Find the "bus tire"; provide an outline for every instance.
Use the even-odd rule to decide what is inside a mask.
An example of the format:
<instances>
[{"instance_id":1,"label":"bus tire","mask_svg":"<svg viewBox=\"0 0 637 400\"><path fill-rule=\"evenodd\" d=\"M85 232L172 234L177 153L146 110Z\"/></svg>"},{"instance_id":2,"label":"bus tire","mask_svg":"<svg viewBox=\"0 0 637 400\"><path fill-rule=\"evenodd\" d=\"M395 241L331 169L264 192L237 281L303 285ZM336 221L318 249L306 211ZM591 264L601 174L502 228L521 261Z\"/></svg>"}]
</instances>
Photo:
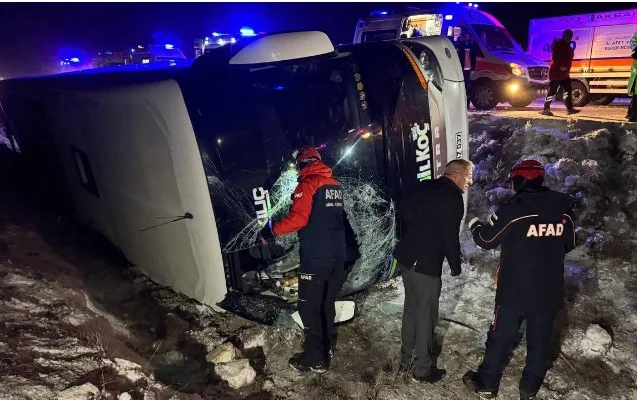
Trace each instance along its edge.
<instances>
[{"instance_id":1,"label":"bus tire","mask_svg":"<svg viewBox=\"0 0 637 400\"><path fill-rule=\"evenodd\" d=\"M490 110L496 107L499 102L499 94L493 82L489 80L482 80L472 83L470 98L472 103L477 110Z\"/></svg>"},{"instance_id":2,"label":"bus tire","mask_svg":"<svg viewBox=\"0 0 637 400\"><path fill-rule=\"evenodd\" d=\"M572 102L574 107L584 107L589 103L591 99L591 95L588 90L586 86L582 81L578 80L572 80Z\"/></svg>"}]
</instances>

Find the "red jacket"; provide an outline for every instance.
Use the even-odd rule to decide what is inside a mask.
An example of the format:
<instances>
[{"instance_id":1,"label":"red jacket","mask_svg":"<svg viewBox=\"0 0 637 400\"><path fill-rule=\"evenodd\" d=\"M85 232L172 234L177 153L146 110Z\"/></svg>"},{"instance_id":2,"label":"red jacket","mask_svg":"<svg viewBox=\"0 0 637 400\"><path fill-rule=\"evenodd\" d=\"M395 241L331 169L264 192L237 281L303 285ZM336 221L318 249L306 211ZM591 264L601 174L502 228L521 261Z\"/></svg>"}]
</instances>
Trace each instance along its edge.
<instances>
[{"instance_id":1,"label":"red jacket","mask_svg":"<svg viewBox=\"0 0 637 400\"><path fill-rule=\"evenodd\" d=\"M556 39L552 45L552 61L549 70L549 79L552 81L569 79L570 75L569 73L571 68L574 52L570 45L570 43L562 39Z\"/></svg>"},{"instance_id":2,"label":"red jacket","mask_svg":"<svg viewBox=\"0 0 637 400\"><path fill-rule=\"evenodd\" d=\"M345 238L343 193L339 182L333 178L331 169L318 160L308 165L300 171L299 183L292 195L292 205L287 215L281 220L273 224L272 233L277 236L298 231L300 250L301 264L304 271L320 269L345 260Z\"/></svg>"}]
</instances>

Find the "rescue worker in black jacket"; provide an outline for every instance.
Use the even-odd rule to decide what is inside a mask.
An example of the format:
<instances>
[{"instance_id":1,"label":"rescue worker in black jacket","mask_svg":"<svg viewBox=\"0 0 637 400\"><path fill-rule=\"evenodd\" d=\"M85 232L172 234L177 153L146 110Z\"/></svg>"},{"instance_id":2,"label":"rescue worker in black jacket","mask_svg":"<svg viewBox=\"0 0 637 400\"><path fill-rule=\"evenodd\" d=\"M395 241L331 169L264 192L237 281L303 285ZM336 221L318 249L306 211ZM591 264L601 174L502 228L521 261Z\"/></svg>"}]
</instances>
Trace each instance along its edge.
<instances>
[{"instance_id":1,"label":"rescue worker in black jacket","mask_svg":"<svg viewBox=\"0 0 637 400\"><path fill-rule=\"evenodd\" d=\"M496 306L487 340L484 358L477 372L468 371L463 378L465 385L485 399L494 399L497 395L502 372L506 365L508 352L515 342L521 322L526 319L527 359L519 386L521 400L534 399L545 377L550 356L550 344L555 317L564 304L564 256L575 248L575 233L570 196L551 190L543 185L545 173L543 165L533 160L524 160L515 165L509 175L515 193L512 199L491 215L487 223L482 223L475 217L469 224L476 245L484 249L493 249L501 245L500 263L496 275Z\"/></svg>"},{"instance_id":2,"label":"rescue worker in black jacket","mask_svg":"<svg viewBox=\"0 0 637 400\"><path fill-rule=\"evenodd\" d=\"M461 258L459 236L460 225L464 214L463 194L472 183L473 164L465 160L453 160L445 168L444 176L438 179L420 182L414 192L402 201L399 209L404 233L394 252L394 257L400 268L405 288L405 297L402 327L401 369L408 371L411 365L412 356L415 350L415 358L411 375L412 381L433 383L442 379L447 371L438 369L433 358L434 332L437 324L441 283L442 265L445 257L450 265L452 277L461 275Z\"/></svg>"}]
</instances>

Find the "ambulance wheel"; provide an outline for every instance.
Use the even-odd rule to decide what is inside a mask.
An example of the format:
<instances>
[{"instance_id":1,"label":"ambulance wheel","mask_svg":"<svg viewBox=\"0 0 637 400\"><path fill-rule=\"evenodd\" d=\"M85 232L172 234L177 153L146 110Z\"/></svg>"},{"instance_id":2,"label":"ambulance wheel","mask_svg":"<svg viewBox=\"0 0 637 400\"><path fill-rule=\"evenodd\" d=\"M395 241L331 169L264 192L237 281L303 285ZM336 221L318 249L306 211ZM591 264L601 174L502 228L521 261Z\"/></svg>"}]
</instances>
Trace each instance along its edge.
<instances>
[{"instance_id":1,"label":"ambulance wheel","mask_svg":"<svg viewBox=\"0 0 637 400\"><path fill-rule=\"evenodd\" d=\"M591 100L591 96L587 89L585 84L578 80L572 80L572 102L574 107L583 107L587 105Z\"/></svg>"},{"instance_id":2,"label":"ambulance wheel","mask_svg":"<svg viewBox=\"0 0 637 400\"><path fill-rule=\"evenodd\" d=\"M604 95L594 100L591 102L595 105L602 106L609 105L615 100L615 96L608 95Z\"/></svg>"},{"instance_id":3,"label":"ambulance wheel","mask_svg":"<svg viewBox=\"0 0 637 400\"><path fill-rule=\"evenodd\" d=\"M534 95L526 94L522 94L517 96L513 96L507 100L512 107L518 108L522 108L526 107L532 103L536 98L535 93L532 94Z\"/></svg>"},{"instance_id":4,"label":"ambulance wheel","mask_svg":"<svg viewBox=\"0 0 637 400\"><path fill-rule=\"evenodd\" d=\"M477 110L490 110L496 107L499 102L499 95L492 81L487 80L483 80L472 84L470 97L472 103Z\"/></svg>"}]
</instances>

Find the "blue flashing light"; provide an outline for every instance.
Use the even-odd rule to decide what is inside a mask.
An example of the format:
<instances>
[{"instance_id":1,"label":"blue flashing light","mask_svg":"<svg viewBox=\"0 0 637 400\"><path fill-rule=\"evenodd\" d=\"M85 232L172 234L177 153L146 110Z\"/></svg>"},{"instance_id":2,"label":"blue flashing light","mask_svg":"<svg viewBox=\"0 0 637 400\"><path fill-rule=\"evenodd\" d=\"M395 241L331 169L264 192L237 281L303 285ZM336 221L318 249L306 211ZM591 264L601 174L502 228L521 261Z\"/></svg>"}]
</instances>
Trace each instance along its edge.
<instances>
[{"instance_id":1,"label":"blue flashing light","mask_svg":"<svg viewBox=\"0 0 637 400\"><path fill-rule=\"evenodd\" d=\"M385 10L375 10L370 13L371 16L385 16L389 14L389 12Z\"/></svg>"},{"instance_id":2,"label":"blue flashing light","mask_svg":"<svg viewBox=\"0 0 637 400\"><path fill-rule=\"evenodd\" d=\"M70 59L70 62L77 63L81 62L80 61L80 59L76 57L74 57Z\"/></svg>"},{"instance_id":3,"label":"blue flashing light","mask_svg":"<svg viewBox=\"0 0 637 400\"><path fill-rule=\"evenodd\" d=\"M219 34L220 33L214 32L212 33L213 37L218 37L221 35Z\"/></svg>"},{"instance_id":4,"label":"blue flashing light","mask_svg":"<svg viewBox=\"0 0 637 400\"><path fill-rule=\"evenodd\" d=\"M133 48L132 47L130 51L132 52L130 53L135 53L135 49Z\"/></svg>"},{"instance_id":5,"label":"blue flashing light","mask_svg":"<svg viewBox=\"0 0 637 400\"><path fill-rule=\"evenodd\" d=\"M254 30L248 27L242 27L240 30L241 35L244 36L256 36Z\"/></svg>"},{"instance_id":6,"label":"blue flashing light","mask_svg":"<svg viewBox=\"0 0 637 400\"><path fill-rule=\"evenodd\" d=\"M452 20L453 20L453 15L445 15L445 20L449 21Z\"/></svg>"},{"instance_id":7,"label":"blue flashing light","mask_svg":"<svg viewBox=\"0 0 637 400\"><path fill-rule=\"evenodd\" d=\"M209 37L205 37L205 41L209 41Z\"/></svg>"},{"instance_id":8,"label":"blue flashing light","mask_svg":"<svg viewBox=\"0 0 637 400\"><path fill-rule=\"evenodd\" d=\"M217 40L217 44L221 46L225 44L225 43L224 39L220 38Z\"/></svg>"},{"instance_id":9,"label":"blue flashing light","mask_svg":"<svg viewBox=\"0 0 637 400\"><path fill-rule=\"evenodd\" d=\"M165 44L165 49L172 49L175 47L171 44Z\"/></svg>"},{"instance_id":10,"label":"blue flashing light","mask_svg":"<svg viewBox=\"0 0 637 400\"><path fill-rule=\"evenodd\" d=\"M468 3L468 6L471 7L473 6L473 3Z\"/></svg>"},{"instance_id":11,"label":"blue flashing light","mask_svg":"<svg viewBox=\"0 0 637 400\"><path fill-rule=\"evenodd\" d=\"M474 4L474 8L478 8L478 4Z\"/></svg>"},{"instance_id":12,"label":"blue flashing light","mask_svg":"<svg viewBox=\"0 0 637 400\"><path fill-rule=\"evenodd\" d=\"M233 36L230 40L230 42L234 44L235 42L236 44L236 40Z\"/></svg>"},{"instance_id":13,"label":"blue flashing light","mask_svg":"<svg viewBox=\"0 0 637 400\"><path fill-rule=\"evenodd\" d=\"M278 86L274 86L273 89L276 90L284 90L285 88L285 86L281 85L276 85Z\"/></svg>"}]
</instances>

